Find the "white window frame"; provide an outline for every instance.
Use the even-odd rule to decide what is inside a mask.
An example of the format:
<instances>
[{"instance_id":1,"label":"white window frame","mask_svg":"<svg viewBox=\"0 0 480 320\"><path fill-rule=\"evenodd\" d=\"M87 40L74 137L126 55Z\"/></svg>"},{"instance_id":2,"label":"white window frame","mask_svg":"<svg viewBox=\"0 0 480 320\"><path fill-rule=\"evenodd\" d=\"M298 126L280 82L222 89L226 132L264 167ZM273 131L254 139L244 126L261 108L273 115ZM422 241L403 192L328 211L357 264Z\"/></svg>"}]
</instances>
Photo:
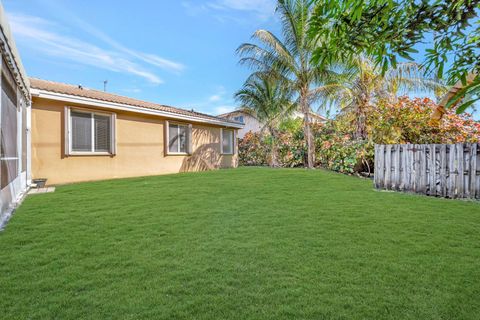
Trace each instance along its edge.
<instances>
[{"instance_id":1,"label":"white window frame","mask_svg":"<svg viewBox=\"0 0 480 320\"><path fill-rule=\"evenodd\" d=\"M236 153L236 130L234 129L227 129L221 128L220 137L220 150L222 155L235 155ZM232 151L233 152L229 153L224 152L223 146L224 132L225 131L231 131L232 133Z\"/></svg>"},{"instance_id":2,"label":"white window frame","mask_svg":"<svg viewBox=\"0 0 480 320\"><path fill-rule=\"evenodd\" d=\"M238 115L240 116L235 116L234 119L234 121L242 123L246 123L244 121L244 116L242 115Z\"/></svg>"},{"instance_id":3,"label":"white window frame","mask_svg":"<svg viewBox=\"0 0 480 320\"><path fill-rule=\"evenodd\" d=\"M192 154L192 128L193 128L192 124L180 122L175 122L167 120L165 120L164 140L165 151L165 155L177 155L181 156L190 155ZM170 151L169 145L170 141L170 125L175 125L179 127L182 126L187 128L187 138L186 136L187 141L186 152L174 152Z\"/></svg>"},{"instance_id":4,"label":"white window frame","mask_svg":"<svg viewBox=\"0 0 480 320\"><path fill-rule=\"evenodd\" d=\"M65 143L66 141L65 150L66 150L65 154L68 156L83 156L94 155L96 156L101 155L108 156L112 156L116 154L116 113L111 112L99 111L85 108L73 107L65 106L65 122L66 126L65 131ZM87 114L91 114L92 128L92 151L76 151L72 150L72 130L71 132L72 124L71 111ZM110 117L110 151L107 152L103 151L95 151L95 134L94 117L95 115L106 116Z\"/></svg>"}]
</instances>

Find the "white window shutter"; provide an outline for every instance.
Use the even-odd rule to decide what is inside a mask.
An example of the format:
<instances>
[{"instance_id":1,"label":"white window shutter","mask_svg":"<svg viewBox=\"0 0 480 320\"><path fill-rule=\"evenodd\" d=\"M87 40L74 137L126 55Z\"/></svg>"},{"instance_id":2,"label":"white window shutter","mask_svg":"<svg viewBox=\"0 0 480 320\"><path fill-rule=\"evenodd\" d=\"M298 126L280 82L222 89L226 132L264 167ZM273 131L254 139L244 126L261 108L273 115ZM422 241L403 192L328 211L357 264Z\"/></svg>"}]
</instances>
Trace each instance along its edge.
<instances>
[{"instance_id":1,"label":"white window shutter","mask_svg":"<svg viewBox=\"0 0 480 320\"><path fill-rule=\"evenodd\" d=\"M117 150L116 145L116 115L114 112L111 117L111 149L110 147L112 156L113 155L116 155Z\"/></svg>"},{"instance_id":2,"label":"white window shutter","mask_svg":"<svg viewBox=\"0 0 480 320\"><path fill-rule=\"evenodd\" d=\"M169 153L169 121L167 120L165 120L164 127L164 156L167 156Z\"/></svg>"},{"instance_id":3,"label":"white window shutter","mask_svg":"<svg viewBox=\"0 0 480 320\"><path fill-rule=\"evenodd\" d=\"M193 128L192 124L190 124L188 125L187 136L187 152L190 156L193 152L193 147L192 134L192 130Z\"/></svg>"},{"instance_id":4,"label":"white window shutter","mask_svg":"<svg viewBox=\"0 0 480 320\"><path fill-rule=\"evenodd\" d=\"M70 129L71 131L70 124L70 107L66 106L64 108L64 148L65 148L64 152L65 156L66 156L70 155Z\"/></svg>"}]
</instances>

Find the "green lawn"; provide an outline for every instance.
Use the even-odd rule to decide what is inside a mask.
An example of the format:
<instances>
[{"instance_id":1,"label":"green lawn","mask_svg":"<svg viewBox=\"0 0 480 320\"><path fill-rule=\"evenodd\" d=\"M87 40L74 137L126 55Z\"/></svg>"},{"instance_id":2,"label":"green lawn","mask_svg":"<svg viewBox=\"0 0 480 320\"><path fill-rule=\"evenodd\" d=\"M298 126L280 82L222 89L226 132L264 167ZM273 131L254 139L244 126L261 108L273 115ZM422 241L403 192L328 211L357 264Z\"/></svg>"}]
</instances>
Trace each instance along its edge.
<instances>
[{"instance_id":1,"label":"green lawn","mask_svg":"<svg viewBox=\"0 0 480 320\"><path fill-rule=\"evenodd\" d=\"M478 319L480 314L480 204L395 193L375 192L370 181L317 170L243 168L233 170L87 183L59 187L55 193L28 197L0 235L0 319L428 319Z\"/></svg>"}]
</instances>

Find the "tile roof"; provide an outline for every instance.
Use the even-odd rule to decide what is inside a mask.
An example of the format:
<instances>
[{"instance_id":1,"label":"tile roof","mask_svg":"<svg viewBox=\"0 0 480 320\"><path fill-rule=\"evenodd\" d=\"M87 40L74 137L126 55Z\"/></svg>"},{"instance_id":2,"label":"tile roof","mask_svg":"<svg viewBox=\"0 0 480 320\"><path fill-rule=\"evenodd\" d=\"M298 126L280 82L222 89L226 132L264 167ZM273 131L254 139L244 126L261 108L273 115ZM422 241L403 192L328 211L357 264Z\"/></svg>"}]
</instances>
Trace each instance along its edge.
<instances>
[{"instance_id":1,"label":"tile roof","mask_svg":"<svg viewBox=\"0 0 480 320\"><path fill-rule=\"evenodd\" d=\"M218 115L216 116L218 117L228 119L228 117L238 114L249 114L246 112L241 110L235 110L230 112ZM313 111L311 111L310 115L315 118L322 121L328 120L329 119ZM303 117L303 113L299 112L294 112L294 115L301 116ZM250 116L254 117L251 113Z\"/></svg>"},{"instance_id":2,"label":"tile roof","mask_svg":"<svg viewBox=\"0 0 480 320\"><path fill-rule=\"evenodd\" d=\"M155 110L163 111L180 115L199 118L199 120L211 120L225 122L237 125L240 123L234 121L206 114L173 107L135 99L127 97L87 88L76 85L67 84L34 78L30 78L30 87L34 89L75 96L92 99L108 102Z\"/></svg>"}]
</instances>

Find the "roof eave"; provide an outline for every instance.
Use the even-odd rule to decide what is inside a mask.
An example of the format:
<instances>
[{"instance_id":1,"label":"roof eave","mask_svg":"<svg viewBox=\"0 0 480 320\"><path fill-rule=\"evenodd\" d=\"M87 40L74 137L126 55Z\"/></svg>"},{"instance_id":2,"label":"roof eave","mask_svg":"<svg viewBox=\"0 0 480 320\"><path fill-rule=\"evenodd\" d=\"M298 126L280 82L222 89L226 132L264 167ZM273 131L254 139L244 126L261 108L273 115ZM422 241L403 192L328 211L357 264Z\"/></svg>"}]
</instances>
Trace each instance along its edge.
<instances>
[{"instance_id":1,"label":"roof eave","mask_svg":"<svg viewBox=\"0 0 480 320\"><path fill-rule=\"evenodd\" d=\"M166 118L203 123L239 129L242 129L245 125L232 123L220 120L211 119L179 114L171 112L123 104L88 98L74 95L64 94L46 90L31 88L30 90L32 97L42 98L70 103L75 103L110 109L153 115L161 116Z\"/></svg>"},{"instance_id":2,"label":"roof eave","mask_svg":"<svg viewBox=\"0 0 480 320\"><path fill-rule=\"evenodd\" d=\"M29 80L27 76L24 68L21 61L20 56L18 51L6 16L5 11L1 3L0 4L0 41L1 51L3 56L7 63L9 63L17 83L21 88L25 98L29 99Z\"/></svg>"}]
</instances>

